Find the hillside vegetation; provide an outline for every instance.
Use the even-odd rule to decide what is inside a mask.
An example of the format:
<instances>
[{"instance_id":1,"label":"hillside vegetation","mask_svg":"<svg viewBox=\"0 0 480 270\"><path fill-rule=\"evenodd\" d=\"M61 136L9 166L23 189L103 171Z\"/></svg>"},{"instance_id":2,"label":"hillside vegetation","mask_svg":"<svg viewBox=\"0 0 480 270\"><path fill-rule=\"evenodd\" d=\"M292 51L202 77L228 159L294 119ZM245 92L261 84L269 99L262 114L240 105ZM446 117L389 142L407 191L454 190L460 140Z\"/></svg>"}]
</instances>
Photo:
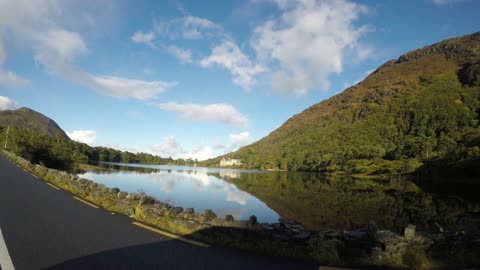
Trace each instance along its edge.
<instances>
[{"instance_id":1,"label":"hillside vegetation","mask_svg":"<svg viewBox=\"0 0 480 270\"><path fill-rule=\"evenodd\" d=\"M461 167L460 163L472 169L472 173L479 175L480 153L480 131L479 127L480 101L480 32L444 41L406 54L397 59L386 62L361 82L339 94L317 104L294 116L266 137L233 153L227 154L227 157L241 159L246 168L317 171L326 172L340 171L356 174L388 174L413 172L422 166L426 167L438 164ZM207 166L218 166L219 157L202 163Z\"/></svg>"},{"instance_id":2,"label":"hillside vegetation","mask_svg":"<svg viewBox=\"0 0 480 270\"><path fill-rule=\"evenodd\" d=\"M14 110L8 110L0 111L0 127L5 127L9 126L21 129L25 129L36 133L42 135L47 135L61 139L70 140L66 133L62 130L56 122L44 115L40 113L25 107Z\"/></svg>"},{"instance_id":3,"label":"hillside vegetation","mask_svg":"<svg viewBox=\"0 0 480 270\"><path fill-rule=\"evenodd\" d=\"M67 139L39 134L39 132L25 129L10 127L8 137L7 150L28 160L33 163L45 165L46 167L70 171L75 169L75 163L86 163L90 161L155 164L171 164L180 165L193 164L195 161L189 159L185 160L181 159L175 160L171 158L164 158L146 153L133 153L100 146L96 147L92 147L86 144ZM6 133L7 127L0 127L0 143L2 150L5 145Z\"/></svg>"}]
</instances>

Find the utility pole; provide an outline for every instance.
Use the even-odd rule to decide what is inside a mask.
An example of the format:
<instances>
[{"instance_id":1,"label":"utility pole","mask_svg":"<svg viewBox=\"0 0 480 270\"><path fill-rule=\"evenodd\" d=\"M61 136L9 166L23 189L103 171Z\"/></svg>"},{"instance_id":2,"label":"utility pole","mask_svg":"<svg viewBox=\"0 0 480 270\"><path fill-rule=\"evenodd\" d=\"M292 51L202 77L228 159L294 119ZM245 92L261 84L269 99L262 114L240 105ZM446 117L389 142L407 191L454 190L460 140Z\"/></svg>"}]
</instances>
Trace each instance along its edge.
<instances>
[{"instance_id":1,"label":"utility pole","mask_svg":"<svg viewBox=\"0 0 480 270\"><path fill-rule=\"evenodd\" d=\"M8 139L9 130L9 127L8 125L7 129L5 143L4 148L6 151Z\"/></svg>"}]
</instances>

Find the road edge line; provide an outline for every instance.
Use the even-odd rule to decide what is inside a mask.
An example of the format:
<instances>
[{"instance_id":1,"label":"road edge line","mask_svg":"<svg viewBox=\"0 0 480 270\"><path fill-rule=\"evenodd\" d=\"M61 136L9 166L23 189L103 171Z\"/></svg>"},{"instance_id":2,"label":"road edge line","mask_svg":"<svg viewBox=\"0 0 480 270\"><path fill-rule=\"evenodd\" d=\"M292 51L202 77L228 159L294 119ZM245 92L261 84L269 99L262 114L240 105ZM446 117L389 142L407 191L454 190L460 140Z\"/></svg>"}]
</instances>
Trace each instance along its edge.
<instances>
[{"instance_id":1,"label":"road edge line","mask_svg":"<svg viewBox=\"0 0 480 270\"><path fill-rule=\"evenodd\" d=\"M73 198L87 205L96 209L99 209L100 207L94 204L80 198L75 196L73 196Z\"/></svg>"},{"instance_id":2,"label":"road edge line","mask_svg":"<svg viewBox=\"0 0 480 270\"><path fill-rule=\"evenodd\" d=\"M10 256L4 239L1 228L0 229L0 266L2 270L15 270L13 263Z\"/></svg>"},{"instance_id":3,"label":"road edge line","mask_svg":"<svg viewBox=\"0 0 480 270\"><path fill-rule=\"evenodd\" d=\"M150 231L166 236L170 238L182 241L188 243L198 246L207 248L211 246L197 241L185 238L171 233L163 231L153 227L134 221L136 222L132 222L132 224L143 228Z\"/></svg>"},{"instance_id":4,"label":"road edge line","mask_svg":"<svg viewBox=\"0 0 480 270\"><path fill-rule=\"evenodd\" d=\"M60 190L60 188L50 183L46 182L46 184L57 190Z\"/></svg>"}]
</instances>

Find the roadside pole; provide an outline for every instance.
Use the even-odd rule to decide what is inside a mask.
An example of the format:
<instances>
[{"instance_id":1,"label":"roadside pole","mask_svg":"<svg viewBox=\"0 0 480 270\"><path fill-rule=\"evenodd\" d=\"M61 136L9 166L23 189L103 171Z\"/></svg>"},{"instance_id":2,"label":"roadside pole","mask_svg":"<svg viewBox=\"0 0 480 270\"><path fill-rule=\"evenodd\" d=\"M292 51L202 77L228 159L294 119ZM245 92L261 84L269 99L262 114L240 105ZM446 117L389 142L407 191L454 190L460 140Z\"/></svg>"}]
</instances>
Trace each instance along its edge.
<instances>
[{"instance_id":1,"label":"roadside pole","mask_svg":"<svg viewBox=\"0 0 480 270\"><path fill-rule=\"evenodd\" d=\"M8 139L9 130L9 127L8 125L7 129L5 143L4 148L6 151Z\"/></svg>"}]
</instances>

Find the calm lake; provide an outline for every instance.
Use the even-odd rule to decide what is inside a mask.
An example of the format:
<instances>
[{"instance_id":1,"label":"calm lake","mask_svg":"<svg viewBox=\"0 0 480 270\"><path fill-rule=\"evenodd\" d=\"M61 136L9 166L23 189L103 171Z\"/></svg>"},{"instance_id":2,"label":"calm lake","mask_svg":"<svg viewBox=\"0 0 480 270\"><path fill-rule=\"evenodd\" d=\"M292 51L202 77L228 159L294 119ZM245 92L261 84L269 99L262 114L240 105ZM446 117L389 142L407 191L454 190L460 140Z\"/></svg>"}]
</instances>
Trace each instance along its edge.
<instances>
[{"instance_id":1,"label":"calm lake","mask_svg":"<svg viewBox=\"0 0 480 270\"><path fill-rule=\"evenodd\" d=\"M365 179L353 179L349 177L329 177L317 173L295 172L276 172L155 165L125 164L119 163L100 163L104 170L91 170L78 176L129 192L144 192L170 204L187 208L191 207L201 214L207 209L212 209L220 218L230 213L238 220L245 220L251 215L257 216L259 222L278 222L279 217L298 222L313 230L326 230L330 229L345 230L361 227L374 219L380 228L398 230L408 223L413 223L420 229L430 229L435 222L446 228L456 228L465 218L478 217L480 213L480 204L477 193L479 185L467 184L437 184L431 183L419 185L404 179L396 179L377 181Z\"/></svg>"}]
</instances>

